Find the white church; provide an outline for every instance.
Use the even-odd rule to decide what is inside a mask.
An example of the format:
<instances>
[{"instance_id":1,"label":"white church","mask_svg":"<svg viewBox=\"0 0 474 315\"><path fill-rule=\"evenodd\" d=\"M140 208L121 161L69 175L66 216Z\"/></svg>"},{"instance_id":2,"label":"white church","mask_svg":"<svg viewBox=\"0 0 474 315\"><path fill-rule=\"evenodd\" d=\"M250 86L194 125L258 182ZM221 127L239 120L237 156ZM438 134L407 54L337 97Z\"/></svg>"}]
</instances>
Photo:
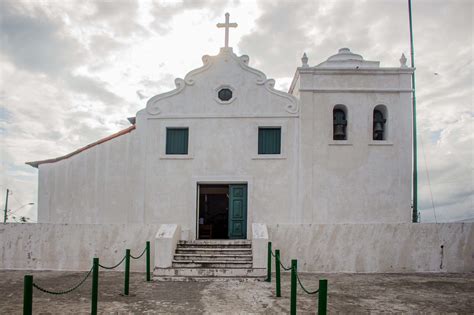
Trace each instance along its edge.
<instances>
[{"instance_id":1,"label":"white church","mask_svg":"<svg viewBox=\"0 0 474 315\"><path fill-rule=\"evenodd\" d=\"M407 66L405 55L395 62L397 67L382 67L378 61L368 61L346 47L311 66L305 53L287 92L275 90L275 81L251 66L250 57L236 55L228 44L229 27L237 26L226 15L225 28L225 45L216 56L202 56L203 65L175 81L176 89L153 97L131 119L129 128L61 157L26 163L38 169L38 222L46 226L68 226L79 234L100 227L103 234L119 225L128 231L124 243L142 233L143 240L154 239L156 249L167 248L154 256L156 268L174 270L160 275L189 275L178 271L180 249L185 252L187 244L243 246L252 252L252 259L241 265L245 268L262 271L265 267L266 243L271 240L275 248L281 248L283 261L299 257L302 271L392 272L409 271L439 271L440 259L445 271L473 270L471 257L473 236L472 225L446 224L411 224L412 116L412 98L411 75L414 69ZM215 267L210 259L206 264L189 265L194 268ZM93 253L110 250L94 248Z\"/></svg>"}]
</instances>

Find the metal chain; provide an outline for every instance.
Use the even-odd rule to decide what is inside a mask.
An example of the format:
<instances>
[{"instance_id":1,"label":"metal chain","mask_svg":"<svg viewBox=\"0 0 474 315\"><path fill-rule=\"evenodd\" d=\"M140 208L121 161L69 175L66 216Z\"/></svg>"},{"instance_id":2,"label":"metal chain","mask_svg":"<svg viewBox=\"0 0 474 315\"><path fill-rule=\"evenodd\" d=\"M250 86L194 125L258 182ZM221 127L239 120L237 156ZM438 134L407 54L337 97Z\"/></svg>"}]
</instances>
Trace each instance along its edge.
<instances>
[{"instance_id":1,"label":"metal chain","mask_svg":"<svg viewBox=\"0 0 474 315\"><path fill-rule=\"evenodd\" d=\"M91 267L90 271L86 274L85 278L80 281L77 285L70 289L63 291L53 291L45 289L41 287L35 283L33 283L33 287L34 287L41 291L45 293L56 295L60 295L69 293L75 290L81 286L87 279L90 275L92 273L93 267Z\"/></svg>"},{"instance_id":2,"label":"metal chain","mask_svg":"<svg viewBox=\"0 0 474 315\"><path fill-rule=\"evenodd\" d=\"M121 263L125 260L126 256L124 256L121 261L117 264L111 267L104 266L100 264L99 263L99 267L104 268L102 269L107 269L109 270L117 268Z\"/></svg>"},{"instance_id":3,"label":"metal chain","mask_svg":"<svg viewBox=\"0 0 474 315\"><path fill-rule=\"evenodd\" d=\"M315 294L319 292L319 289L318 289L315 291L308 291L303 285L299 277L297 271L296 273L296 277L298 282L300 286L303 290L305 292L310 295L311 295Z\"/></svg>"},{"instance_id":4,"label":"metal chain","mask_svg":"<svg viewBox=\"0 0 474 315\"><path fill-rule=\"evenodd\" d=\"M292 269L292 267L286 268L281 262L280 260L279 262L281 267L286 271L288 271Z\"/></svg>"},{"instance_id":5,"label":"metal chain","mask_svg":"<svg viewBox=\"0 0 474 315\"><path fill-rule=\"evenodd\" d=\"M284 270L286 271L291 270L291 267L287 268L280 262L282 261L279 261L279 263ZM271 255L276 258L276 255L272 252L274 251L271 251Z\"/></svg>"},{"instance_id":6,"label":"metal chain","mask_svg":"<svg viewBox=\"0 0 474 315\"><path fill-rule=\"evenodd\" d=\"M319 289L315 291L308 291L303 285L300 279L299 278L297 271L296 274L297 280L299 284L305 293L312 295L318 293L319 291ZM279 261L280 266L286 271L292 270L293 268L291 267L287 268ZM274 251L270 251L272 256L276 258L276 255L272 252Z\"/></svg>"},{"instance_id":7,"label":"metal chain","mask_svg":"<svg viewBox=\"0 0 474 315\"><path fill-rule=\"evenodd\" d=\"M146 249L146 246L142 253L138 256L136 257L130 254L130 257L133 259L138 259L142 257L146 251L147 247Z\"/></svg>"}]
</instances>

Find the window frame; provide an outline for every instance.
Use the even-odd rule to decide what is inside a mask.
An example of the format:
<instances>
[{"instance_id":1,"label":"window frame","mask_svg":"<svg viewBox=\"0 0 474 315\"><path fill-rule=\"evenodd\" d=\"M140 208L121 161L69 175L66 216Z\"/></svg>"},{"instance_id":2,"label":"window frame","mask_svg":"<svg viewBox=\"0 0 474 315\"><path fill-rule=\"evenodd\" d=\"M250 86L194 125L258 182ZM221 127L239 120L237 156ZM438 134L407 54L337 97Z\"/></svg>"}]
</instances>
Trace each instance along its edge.
<instances>
[{"instance_id":1,"label":"window frame","mask_svg":"<svg viewBox=\"0 0 474 315\"><path fill-rule=\"evenodd\" d=\"M163 121L159 128L159 133L157 136L155 144L158 148L158 158L161 160L192 160L194 157L194 146L193 142L195 138L196 131L193 123L189 121ZM166 148L167 130L168 128L175 129L188 128L188 154L166 154Z\"/></svg>"},{"instance_id":2,"label":"window frame","mask_svg":"<svg viewBox=\"0 0 474 315\"><path fill-rule=\"evenodd\" d=\"M189 153L189 127L166 127L165 138L165 155L188 155ZM169 145L170 135L169 131L186 131L185 138L186 140L184 153L180 151L176 153L170 153L169 150Z\"/></svg>"},{"instance_id":3,"label":"window frame","mask_svg":"<svg viewBox=\"0 0 474 315\"><path fill-rule=\"evenodd\" d=\"M273 156L277 155L281 155L282 151L282 127L280 126L260 126L258 127L257 140L257 153L259 156L264 155L269 155ZM278 152L279 153L274 153L262 152L260 151L261 147L261 137L260 139L261 133L263 137L263 131L265 130L270 130L274 131L278 130L279 132L278 139L279 137Z\"/></svg>"},{"instance_id":4,"label":"window frame","mask_svg":"<svg viewBox=\"0 0 474 315\"><path fill-rule=\"evenodd\" d=\"M249 148L251 151L251 159L256 161L261 160L286 160L288 151L287 145L288 139L290 136L288 127L289 121L285 119L273 118L267 119L259 119L252 123L252 133L251 140L249 144ZM258 131L260 127L281 128L280 145L280 154L258 154Z\"/></svg>"}]
</instances>

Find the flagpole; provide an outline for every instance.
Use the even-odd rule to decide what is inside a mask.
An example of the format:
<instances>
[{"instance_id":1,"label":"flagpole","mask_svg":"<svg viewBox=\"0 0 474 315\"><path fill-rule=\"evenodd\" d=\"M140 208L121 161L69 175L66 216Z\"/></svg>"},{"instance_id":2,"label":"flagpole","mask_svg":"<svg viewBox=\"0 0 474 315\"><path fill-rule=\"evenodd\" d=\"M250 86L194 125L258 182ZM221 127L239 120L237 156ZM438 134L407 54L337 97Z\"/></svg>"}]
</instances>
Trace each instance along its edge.
<instances>
[{"instance_id":1,"label":"flagpole","mask_svg":"<svg viewBox=\"0 0 474 315\"><path fill-rule=\"evenodd\" d=\"M417 201L418 197L417 184L417 136L416 113L416 98L415 77L415 73L413 70L412 77L412 86L413 92L412 96L413 126L413 205L412 222L418 222L418 206ZM415 69L414 52L413 27L412 24L412 11L411 0L408 0L409 18L410 38L411 60L411 67Z\"/></svg>"}]
</instances>

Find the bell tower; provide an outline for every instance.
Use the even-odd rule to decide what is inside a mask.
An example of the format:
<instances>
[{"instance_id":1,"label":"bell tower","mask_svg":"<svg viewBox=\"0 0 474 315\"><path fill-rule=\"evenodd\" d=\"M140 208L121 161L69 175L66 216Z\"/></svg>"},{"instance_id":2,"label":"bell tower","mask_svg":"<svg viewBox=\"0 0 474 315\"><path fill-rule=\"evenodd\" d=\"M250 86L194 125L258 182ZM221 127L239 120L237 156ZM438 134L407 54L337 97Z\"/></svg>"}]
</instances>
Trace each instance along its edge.
<instances>
[{"instance_id":1,"label":"bell tower","mask_svg":"<svg viewBox=\"0 0 474 315\"><path fill-rule=\"evenodd\" d=\"M301 221L320 223L392 223L411 222L411 120L411 87L410 80L413 69L408 67L402 57L398 67L381 67L379 61L369 61L345 48L341 48L336 54L315 66L310 66L308 56L304 54L302 60L302 66L298 68L289 91L299 98L301 108L300 119L300 173L298 187L301 200Z\"/></svg>"}]
</instances>

